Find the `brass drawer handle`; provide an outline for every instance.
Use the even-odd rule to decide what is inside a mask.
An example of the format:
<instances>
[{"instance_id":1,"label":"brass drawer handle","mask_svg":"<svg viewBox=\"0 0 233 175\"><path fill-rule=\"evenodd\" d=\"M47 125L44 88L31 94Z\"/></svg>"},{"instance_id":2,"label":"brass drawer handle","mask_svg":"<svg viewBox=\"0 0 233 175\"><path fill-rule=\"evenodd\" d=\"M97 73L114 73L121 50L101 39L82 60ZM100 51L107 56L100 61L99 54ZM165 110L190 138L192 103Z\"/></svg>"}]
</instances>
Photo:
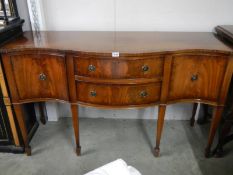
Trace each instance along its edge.
<instances>
[{"instance_id":1,"label":"brass drawer handle","mask_svg":"<svg viewBox=\"0 0 233 175\"><path fill-rule=\"evenodd\" d=\"M48 78L47 77L44 73L40 73L42 74L39 74L39 80L44 81Z\"/></svg>"},{"instance_id":2,"label":"brass drawer handle","mask_svg":"<svg viewBox=\"0 0 233 175\"><path fill-rule=\"evenodd\" d=\"M142 71L145 72L147 72L149 70L149 66L147 65L143 65L142 67Z\"/></svg>"},{"instance_id":3,"label":"brass drawer handle","mask_svg":"<svg viewBox=\"0 0 233 175\"><path fill-rule=\"evenodd\" d=\"M148 93L145 91L141 91L140 94L141 97L144 98L148 96Z\"/></svg>"},{"instance_id":4,"label":"brass drawer handle","mask_svg":"<svg viewBox=\"0 0 233 175\"><path fill-rule=\"evenodd\" d=\"M192 75L191 80L191 81L195 81L198 80L198 75L196 74L194 75Z\"/></svg>"},{"instance_id":5,"label":"brass drawer handle","mask_svg":"<svg viewBox=\"0 0 233 175\"><path fill-rule=\"evenodd\" d=\"M88 69L90 72L94 72L96 69L97 68L93 65L89 65L88 68Z\"/></svg>"},{"instance_id":6,"label":"brass drawer handle","mask_svg":"<svg viewBox=\"0 0 233 175\"><path fill-rule=\"evenodd\" d=\"M90 94L92 97L96 97L97 95L96 91L91 91Z\"/></svg>"}]
</instances>

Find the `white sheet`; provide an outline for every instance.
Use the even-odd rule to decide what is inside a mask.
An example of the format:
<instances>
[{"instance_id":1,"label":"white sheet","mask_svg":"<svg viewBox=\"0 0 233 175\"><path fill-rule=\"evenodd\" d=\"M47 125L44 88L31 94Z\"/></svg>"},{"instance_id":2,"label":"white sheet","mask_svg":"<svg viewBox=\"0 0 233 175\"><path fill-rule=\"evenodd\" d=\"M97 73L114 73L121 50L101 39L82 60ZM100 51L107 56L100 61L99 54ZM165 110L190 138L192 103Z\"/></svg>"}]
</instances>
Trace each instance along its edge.
<instances>
[{"instance_id":1,"label":"white sheet","mask_svg":"<svg viewBox=\"0 0 233 175\"><path fill-rule=\"evenodd\" d=\"M84 175L141 175L141 174L138 170L131 166L127 166L126 162L125 161L121 159L118 159L105 165L90 172Z\"/></svg>"}]
</instances>

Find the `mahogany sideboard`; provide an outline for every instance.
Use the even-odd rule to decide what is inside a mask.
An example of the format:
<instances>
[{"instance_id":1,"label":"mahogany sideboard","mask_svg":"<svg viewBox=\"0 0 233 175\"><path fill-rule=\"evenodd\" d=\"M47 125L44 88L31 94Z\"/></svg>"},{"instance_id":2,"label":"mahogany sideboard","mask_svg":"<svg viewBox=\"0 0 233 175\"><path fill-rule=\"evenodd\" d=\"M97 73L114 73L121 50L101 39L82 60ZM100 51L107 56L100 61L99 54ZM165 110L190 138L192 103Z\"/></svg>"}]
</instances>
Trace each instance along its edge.
<instances>
[{"instance_id":1,"label":"mahogany sideboard","mask_svg":"<svg viewBox=\"0 0 233 175\"><path fill-rule=\"evenodd\" d=\"M154 106L158 104L159 108L156 138L156 145L154 150L155 156L159 156L159 149L166 108L168 104L176 103L180 102L203 103L214 106L215 110L211 124L207 145L205 151L206 158L210 153L211 147L221 116L225 102L233 70L233 51L216 38L212 33L173 32L52 32L41 32L37 33L25 32L23 36L17 38L13 41L1 48L2 60L11 96L12 103L19 123L23 138L27 155L31 155L31 149L29 145L27 133L25 127L24 115L21 106L25 103L55 100L69 102L71 106L74 130L76 142L76 152L79 156L81 151L79 136L79 127L78 110L77 105L84 105L96 107L113 108L124 108Z\"/></svg>"}]
</instances>

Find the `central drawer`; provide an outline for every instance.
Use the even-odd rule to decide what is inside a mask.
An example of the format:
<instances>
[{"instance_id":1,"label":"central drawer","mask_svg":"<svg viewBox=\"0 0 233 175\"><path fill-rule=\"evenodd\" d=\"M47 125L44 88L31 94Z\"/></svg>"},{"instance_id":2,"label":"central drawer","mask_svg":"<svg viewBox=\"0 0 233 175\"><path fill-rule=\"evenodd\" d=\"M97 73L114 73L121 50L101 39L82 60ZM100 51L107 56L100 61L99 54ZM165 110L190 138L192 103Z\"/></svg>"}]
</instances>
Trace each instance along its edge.
<instances>
[{"instance_id":1,"label":"central drawer","mask_svg":"<svg viewBox=\"0 0 233 175\"><path fill-rule=\"evenodd\" d=\"M100 84L81 82L77 82L77 97L79 102L95 104L102 105L118 106L133 105L131 106L136 105L151 104L158 103L160 98L161 84L161 83L140 84L138 85L113 85L103 84L105 85Z\"/></svg>"},{"instance_id":2,"label":"central drawer","mask_svg":"<svg viewBox=\"0 0 233 175\"><path fill-rule=\"evenodd\" d=\"M103 56L85 55L74 56L75 70L75 74L80 76L98 78L112 78L110 79L124 78L128 79L133 78L152 78L161 77L162 75L163 69L163 65L164 59L160 56L151 56L129 57L123 57L115 58Z\"/></svg>"}]
</instances>

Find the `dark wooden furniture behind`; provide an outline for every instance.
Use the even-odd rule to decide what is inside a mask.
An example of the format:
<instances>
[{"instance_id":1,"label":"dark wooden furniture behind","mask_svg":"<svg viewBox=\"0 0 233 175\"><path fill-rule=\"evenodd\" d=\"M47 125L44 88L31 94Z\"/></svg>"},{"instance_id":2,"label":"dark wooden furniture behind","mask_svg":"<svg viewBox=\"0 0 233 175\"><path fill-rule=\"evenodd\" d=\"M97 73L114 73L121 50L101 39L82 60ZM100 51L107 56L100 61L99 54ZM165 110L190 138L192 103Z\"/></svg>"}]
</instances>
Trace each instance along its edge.
<instances>
[{"instance_id":1,"label":"dark wooden furniture behind","mask_svg":"<svg viewBox=\"0 0 233 175\"><path fill-rule=\"evenodd\" d=\"M166 108L168 104L180 102L199 102L211 105L215 107L215 111L211 125L206 150L206 155L208 158L216 130L218 126L224 106L233 70L233 61L232 50L218 40L212 33L157 32L44 32L34 34L27 32L23 36L6 45L1 49L2 59L12 98L12 102L14 106L23 136L27 154L30 155L31 151L28 141L28 136L25 127L24 117L20 106L25 103L34 102L39 102L51 100L57 100L69 102L71 105L76 142L76 153L80 155L79 128L78 111L77 104L106 108L141 107L159 105L159 110L156 142L155 155L158 156Z\"/></svg>"},{"instance_id":2,"label":"dark wooden furniture behind","mask_svg":"<svg viewBox=\"0 0 233 175\"><path fill-rule=\"evenodd\" d=\"M23 143L21 134L19 129L18 126L17 120L15 118L15 113L12 107L12 106L8 89L6 80L5 79L4 71L2 65L2 61L0 61L0 112L1 110L0 117L0 152L5 152L24 153L24 143ZM2 46L3 44L8 42L14 38L20 35L22 35L22 25L24 21L22 20L16 20L13 22L12 20L10 24L3 26L0 27L0 45ZM31 139L37 128L39 124L38 124L34 108L34 104L23 104L22 109L24 113L24 118L26 126L26 129L29 140Z\"/></svg>"},{"instance_id":3,"label":"dark wooden furniture behind","mask_svg":"<svg viewBox=\"0 0 233 175\"><path fill-rule=\"evenodd\" d=\"M218 157L222 157L224 153L223 148L224 145L231 141L233 141L233 135L232 131L233 121L233 80L232 78L225 107L223 114L221 126L219 130L219 136L218 143L213 153ZM217 26L215 29L217 33L217 37L223 42L229 45L232 49L233 51L233 25L229 25L231 26Z\"/></svg>"}]
</instances>

